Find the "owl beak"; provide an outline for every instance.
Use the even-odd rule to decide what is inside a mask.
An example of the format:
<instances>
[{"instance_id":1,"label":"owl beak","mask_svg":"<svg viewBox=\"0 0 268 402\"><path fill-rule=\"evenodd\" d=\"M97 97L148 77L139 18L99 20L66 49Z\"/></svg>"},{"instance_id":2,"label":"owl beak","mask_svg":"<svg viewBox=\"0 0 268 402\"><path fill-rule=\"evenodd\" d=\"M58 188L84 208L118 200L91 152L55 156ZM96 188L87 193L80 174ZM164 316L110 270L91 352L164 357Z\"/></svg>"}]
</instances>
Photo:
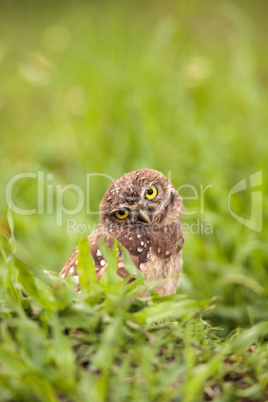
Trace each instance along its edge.
<instances>
[{"instance_id":1,"label":"owl beak","mask_svg":"<svg viewBox=\"0 0 268 402\"><path fill-rule=\"evenodd\" d=\"M150 218L147 212L141 209L139 212L139 214L143 220L151 225L152 223Z\"/></svg>"}]
</instances>

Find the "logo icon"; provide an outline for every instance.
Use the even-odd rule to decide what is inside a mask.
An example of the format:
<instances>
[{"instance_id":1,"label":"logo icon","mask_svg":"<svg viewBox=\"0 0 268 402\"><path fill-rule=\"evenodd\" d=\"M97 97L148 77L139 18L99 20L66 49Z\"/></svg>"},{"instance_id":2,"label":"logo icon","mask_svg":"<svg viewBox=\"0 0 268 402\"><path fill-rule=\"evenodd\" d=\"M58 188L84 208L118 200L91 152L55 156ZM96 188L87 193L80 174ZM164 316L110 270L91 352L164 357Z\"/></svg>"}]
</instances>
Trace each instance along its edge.
<instances>
[{"instance_id":1,"label":"logo icon","mask_svg":"<svg viewBox=\"0 0 268 402\"><path fill-rule=\"evenodd\" d=\"M262 232L262 191L259 186L262 186L262 170L250 175L250 186L247 186L246 179L243 179L233 186L229 193L228 198L228 208L230 213L238 222L252 230L258 232ZM251 193L251 211L249 220L241 216L240 216L231 209L231 197L235 194L243 190L248 190L246 189L250 189Z\"/></svg>"}]
</instances>

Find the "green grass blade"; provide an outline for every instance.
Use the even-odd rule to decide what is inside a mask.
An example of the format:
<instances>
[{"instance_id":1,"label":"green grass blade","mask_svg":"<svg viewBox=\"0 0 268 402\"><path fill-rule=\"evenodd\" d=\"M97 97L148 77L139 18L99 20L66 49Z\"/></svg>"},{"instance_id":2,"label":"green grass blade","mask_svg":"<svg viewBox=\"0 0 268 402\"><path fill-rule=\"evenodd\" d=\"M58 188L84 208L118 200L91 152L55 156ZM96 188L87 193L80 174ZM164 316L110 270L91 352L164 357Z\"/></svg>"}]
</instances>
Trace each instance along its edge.
<instances>
[{"instance_id":1,"label":"green grass blade","mask_svg":"<svg viewBox=\"0 0 268 402\"><path fill-rule=\"evenodd\" d=\"M93 259L92 255L90 253L90 248L87 237L83 237L80 241L78 245L78 258L77 269L82 292L88 292L92 293L96 291L98 287L98 283L96 274L96 270Z\"/></svg>"}]
</instances>

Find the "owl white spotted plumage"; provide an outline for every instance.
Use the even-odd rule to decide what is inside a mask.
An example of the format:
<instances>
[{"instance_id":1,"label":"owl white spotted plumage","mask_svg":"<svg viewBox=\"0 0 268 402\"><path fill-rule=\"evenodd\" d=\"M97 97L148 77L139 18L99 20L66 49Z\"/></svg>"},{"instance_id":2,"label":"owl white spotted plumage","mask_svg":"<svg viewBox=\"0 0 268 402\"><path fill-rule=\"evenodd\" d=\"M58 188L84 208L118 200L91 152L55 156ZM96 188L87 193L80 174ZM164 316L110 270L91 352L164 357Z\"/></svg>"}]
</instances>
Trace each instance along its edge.
<instances>
[{"instance_id":1,"label":"owl white spotted plumage","mask_svg":"<svg viewBox=\"0 0 268 402\"><path fill-rule=\"evenodd\" d=\"M165 295L175 293L180 280L180 275L182 267L182 249L184 241L181 222L181 216L184 209L181 198L171 183L161 172L150 169L143 169L128 173L113 182L107 190L100 204L100 220L97 228L88 238L90 249L95 264L98 280L105 273L106 263L99 248L99 237L101 236L110 249L113 244L113 238L117 239L129 252L134 263L144 274L146 282L160 282L154 289L161 295ZM70 272L78 281L77 270L77 262L78 248L76 248L66 262L61 272L61 276L65 278ZM123 279L129 275L124 266L122 261L119 257L117 272ZM78 282L77 291L81 288Z\"/></svg>"}]
</instances>

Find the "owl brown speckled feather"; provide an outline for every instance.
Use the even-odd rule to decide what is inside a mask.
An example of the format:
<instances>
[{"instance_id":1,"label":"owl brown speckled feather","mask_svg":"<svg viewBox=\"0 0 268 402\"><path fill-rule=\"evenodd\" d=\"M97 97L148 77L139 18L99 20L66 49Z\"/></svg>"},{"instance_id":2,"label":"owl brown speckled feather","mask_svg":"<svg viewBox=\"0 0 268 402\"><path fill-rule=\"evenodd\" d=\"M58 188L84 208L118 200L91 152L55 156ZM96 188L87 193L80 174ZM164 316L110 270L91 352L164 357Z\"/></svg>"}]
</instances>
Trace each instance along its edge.
<instances>
[{"instance_id":1,"label":"owl brown speckled feather","mask_svg":"<svg viewBox=\"0 0 268 402\"><path fill-rule=\"evenodd\" d=\"M184 209L181 198L171 183L161 172L149 168L128 173L113 182L107 190L100 204L100 220L97 228L88 238L91 253L94 260L98 279L105 273L106 263L99 248L99 236L101 235L107 245L111 248L113 243L111 236L116 239L128 250L133 261L143 273L146 281L160 281L155 290L161 295L174 294L179 283L182 266L182 249L184 240L180 218ZM61 276L65 278L70 272L78 280L76 264L77 260L78 249L76 248L66 262L61 272ZM124 278L129 275L119 257L117 273ZM81 289L79 283L77 289Z\"/></svg>"}]
</instances>

